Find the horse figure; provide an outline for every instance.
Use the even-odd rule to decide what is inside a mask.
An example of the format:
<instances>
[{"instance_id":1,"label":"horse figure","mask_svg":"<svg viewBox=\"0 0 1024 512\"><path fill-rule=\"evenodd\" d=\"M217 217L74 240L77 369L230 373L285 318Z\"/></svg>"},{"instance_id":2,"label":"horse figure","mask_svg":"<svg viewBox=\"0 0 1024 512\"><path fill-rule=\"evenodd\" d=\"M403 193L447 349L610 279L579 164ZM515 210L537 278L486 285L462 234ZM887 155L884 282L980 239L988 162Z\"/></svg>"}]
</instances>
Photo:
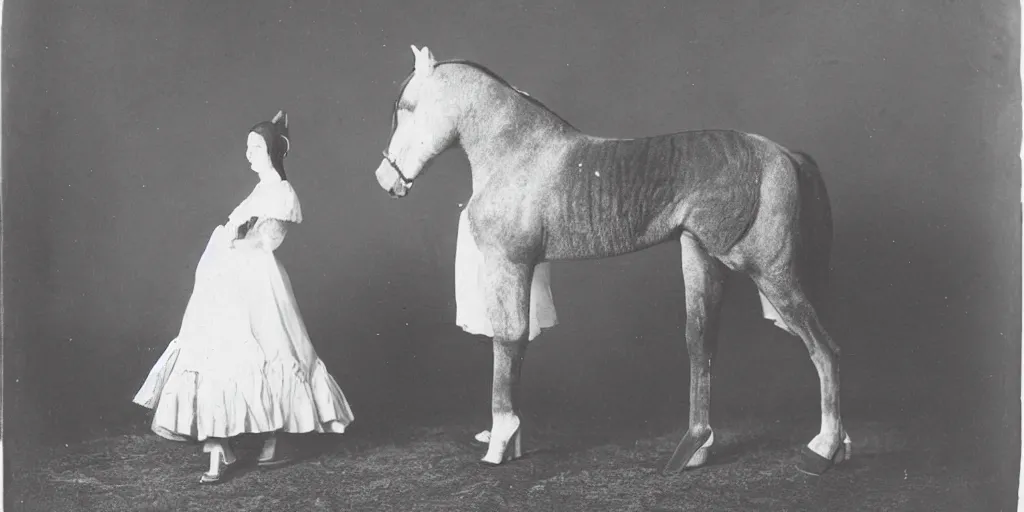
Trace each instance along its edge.
<instances>
[{"instance_id":1,"label":"horse figure","mask_svg":"<svg viewBox=\"0 0 1024 512\"><path fill-rule=\"evenodd\" d=\"M842 425L840 412L839 349L822 325L817 308L827 278L832 236L831 210L825 186L814 159L757 135L725 130L687 131L633 139L603 138L585 134L540 103L479 64L462 60L436 61L429 49L412 47L416 61L394 104L391 137L375 175L381 187L395 198L405 197L431 160L455 144L463 148L472 169L472 196L465 207L471 232L482 256L482 291L493 332L492 426L484 463L499 464L521 456L520 373L529 339L531 284L536 266L548 262L613 257L676 240L680 242L686 301L685 337L690 365L689 427L663 471L668 474L705 464L714 435L709 420L711 363L715 350L725 268L747 274L757 286L766 318L803 341L820 378L821 431L800 451L797 469L816 476L850 456L850 441Z\"/></svg>"}]
</instances>

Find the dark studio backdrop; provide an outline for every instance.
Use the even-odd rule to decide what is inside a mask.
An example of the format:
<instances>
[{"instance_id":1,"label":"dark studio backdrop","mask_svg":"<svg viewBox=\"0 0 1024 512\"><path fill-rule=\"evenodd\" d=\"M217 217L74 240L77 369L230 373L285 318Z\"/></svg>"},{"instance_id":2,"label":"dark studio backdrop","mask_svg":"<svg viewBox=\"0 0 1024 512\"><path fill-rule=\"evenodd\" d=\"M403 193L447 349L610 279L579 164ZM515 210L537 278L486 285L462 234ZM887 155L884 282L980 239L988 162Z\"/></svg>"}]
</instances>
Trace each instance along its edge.
<instances>
[{"instance_id":1,"label":"dark studio backdrop","mask_svg":"<svg viewBox=\"0 0 1024 512\"><path fill-rule=\"evenodd\" d=\"M277 253L289 272L314 345L353 403L359 429L458 415L489 425L490 347L454 326L453 265L459 207L471 194L467 162L458 150L443 154L406 200L391 201L372 177L390 128L390 107L414 59L408 45L428 45L439 59L466 58L483 63L588 133L628 137L699 128L729 128L758 133L817 158L833 199L835 226L832 333L843 348L844 415L875 419L930 410L993 456L994 470L1015 472L1019 440L1020 346L1019 12L1016 2L904 1L485 2L315 1L141 1L71 2L7 0L3 14L4 326L5 445L17 462L27 448L144 428L146 412L130 399L178 328L206 238L256 183L244 159L246 129L283 108L289 112L293 150L285 163L306 215ZM626 424L661 418L684 428L689 371L682 334L684 303L676 243L640 253L608 260L554 264L553 284L561 325L532 344L524 369L526 409L532 414ZM751 414L774 420L793 414L818 415L817 378L803 345L762 320L753 284L737 277L729 282L713 391L714 422Z\"/></svg>"}]
</instances>

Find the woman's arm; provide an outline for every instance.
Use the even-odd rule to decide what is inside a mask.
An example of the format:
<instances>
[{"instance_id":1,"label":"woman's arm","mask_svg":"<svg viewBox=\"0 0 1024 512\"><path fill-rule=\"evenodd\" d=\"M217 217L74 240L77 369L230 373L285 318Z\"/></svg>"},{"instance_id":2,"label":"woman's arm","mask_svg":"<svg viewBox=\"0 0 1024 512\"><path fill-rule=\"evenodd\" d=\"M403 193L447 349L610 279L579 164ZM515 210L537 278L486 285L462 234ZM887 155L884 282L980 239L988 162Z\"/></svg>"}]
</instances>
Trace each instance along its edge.
<instances>
[{"instance_id":1,"label":"woman's arm","mask_svg":"<svg viewBox=\"0 0 1024 512\"><path fill-rule=\"evenodd\" d=\"M244 239L256 224L258 220L258 216L251 216L248 220L237 227L235 231L235 239Z\"/></svg>"},{"instance_id":2,"label":"woman's arm","mask_svg":"<svg viewBox=\"0 0 1024 512\"><path fill-rule=\"evenodd\" d=\"M253 228L248 230L244 238L234 240L232 243L232 248L264 249L271 251L276 250L281 244L287 232L287 222L271 218L265 218L255 222ZM238 232L241 233L241 227Z\"/></svg>"}]
</instances>

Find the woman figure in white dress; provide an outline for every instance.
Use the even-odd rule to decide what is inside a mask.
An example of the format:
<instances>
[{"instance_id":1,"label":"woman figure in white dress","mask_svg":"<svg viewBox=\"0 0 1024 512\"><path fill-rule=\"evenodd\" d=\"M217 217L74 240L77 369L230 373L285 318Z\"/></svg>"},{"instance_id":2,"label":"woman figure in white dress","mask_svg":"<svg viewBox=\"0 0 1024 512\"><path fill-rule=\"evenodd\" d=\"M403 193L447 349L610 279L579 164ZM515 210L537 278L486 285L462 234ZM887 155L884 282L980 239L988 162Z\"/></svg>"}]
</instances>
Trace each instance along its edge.
<instances>
[{"instance_id":1,"label":"woman figure in white dress","mask_svg":"<svg viewBox=\"0 0 1024 512\"><path fill-rule=\"evenodd\" d=\"M257 464L272 467L287 461L278 453L275 433L343 433L354 417L344 394L316 354L302 320L288 276L273 253L281 245L288 226L302 222L300 203L285 174L283 161L290 148L287 115L280 111L271 121L259 123L249 131L246 156L260 180L251 194L231 214L227 222L214 230L196 270L194 289L185 311L179 334L169 345L150 372L133 402L153 410L152 430L164 438L177 441L199 441L210 456L209 470L199 479L203 483L220 482L224 471L237 460L228 440L240 434L265 433L267 437Z\"/></svg>"}]
</instances>

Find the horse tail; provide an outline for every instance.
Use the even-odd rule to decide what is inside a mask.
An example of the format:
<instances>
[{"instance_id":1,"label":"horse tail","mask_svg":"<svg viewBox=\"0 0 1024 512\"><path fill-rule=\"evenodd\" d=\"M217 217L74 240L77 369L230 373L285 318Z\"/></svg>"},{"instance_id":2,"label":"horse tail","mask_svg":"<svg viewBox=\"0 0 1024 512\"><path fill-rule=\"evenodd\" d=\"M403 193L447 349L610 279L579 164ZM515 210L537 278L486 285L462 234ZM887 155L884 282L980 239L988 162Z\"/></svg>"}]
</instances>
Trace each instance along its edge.
<instances>
[{"instance_id":1,"label":"horse tail","mask_svg":"<svg viewBox=\"0 0 1024 512\"><path fill-rule=\"evenodd\" d=\"M833 220L830 202L825 183L817 163L810 155L799 151L790 151L789 156L797 173L800 203L798 224L799 228L797 257L800 276L805 291L824 324L827 307L833 237Z\"/></svg>"}]
</instances>

